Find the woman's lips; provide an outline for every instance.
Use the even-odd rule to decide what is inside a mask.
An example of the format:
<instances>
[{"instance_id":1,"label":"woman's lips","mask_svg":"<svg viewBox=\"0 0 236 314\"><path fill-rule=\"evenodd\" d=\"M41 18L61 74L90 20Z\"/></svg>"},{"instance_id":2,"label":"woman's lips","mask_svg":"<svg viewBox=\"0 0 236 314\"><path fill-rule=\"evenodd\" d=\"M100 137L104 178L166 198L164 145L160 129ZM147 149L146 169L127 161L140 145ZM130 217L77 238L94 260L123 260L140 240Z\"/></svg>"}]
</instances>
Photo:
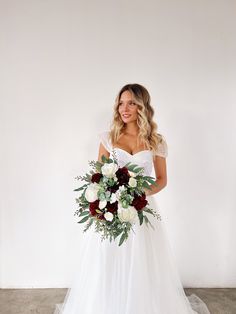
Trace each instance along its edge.
<instances>
[{"instance_id":1,"label":"woman's lips","mask_svg":"<svg viewBox=\"0 0 236 314\"><path fill-rule=\"evenodd\" d=\"M130 114L122 114L122 117L127 118L128 118L132 115Z\"/></svg>"}]
</instances>

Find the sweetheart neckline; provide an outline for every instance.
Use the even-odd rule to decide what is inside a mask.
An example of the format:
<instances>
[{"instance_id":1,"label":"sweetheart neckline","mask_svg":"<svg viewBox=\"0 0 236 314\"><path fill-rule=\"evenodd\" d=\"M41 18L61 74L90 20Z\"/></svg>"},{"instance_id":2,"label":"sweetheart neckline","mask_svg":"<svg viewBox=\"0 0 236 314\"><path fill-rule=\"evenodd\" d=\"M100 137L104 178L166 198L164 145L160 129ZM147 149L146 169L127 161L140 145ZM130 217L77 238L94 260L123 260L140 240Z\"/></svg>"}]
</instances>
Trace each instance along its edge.
<instances>
[{"instance_id":1,"label":"sweetheart neckline","mask_svg":"<svg viewBox=\"0 0 236 314\"><path fill-rule=\"evenodd\" d=\"M147 150L142 150L138 152L134 153L136 154L131 154L125 150L121 148L117 147L113 147L113 149L117 149L121 150L131 156L134 156L140 153L145 152L150 152L152 151L145 149Z\"/></svg>"}]
</instances>

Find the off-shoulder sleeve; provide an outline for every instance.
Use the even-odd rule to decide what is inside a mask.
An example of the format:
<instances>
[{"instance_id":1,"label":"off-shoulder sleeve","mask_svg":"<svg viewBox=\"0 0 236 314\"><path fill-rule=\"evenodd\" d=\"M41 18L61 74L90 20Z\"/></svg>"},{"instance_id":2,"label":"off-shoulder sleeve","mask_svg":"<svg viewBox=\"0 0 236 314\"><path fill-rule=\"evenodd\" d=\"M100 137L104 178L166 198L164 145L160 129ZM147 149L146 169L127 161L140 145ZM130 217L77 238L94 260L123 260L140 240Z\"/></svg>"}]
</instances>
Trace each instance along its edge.
<instances>
[{"instance_id":1,"label":"off-shoulder sleeve","mask_svg":"<svg viewBox=\"0 0 236 314\"><path fill-rule=\"evenodd\" d=\"M168 155L168 148L166 140L165 141L164 137L162 137L162 141L158 144L157 151L156 150L155 155L166 158Z\"/></svg>"},{"instance_id":2,"label":"off-shoulder sleeve","mask_svg":"<svg viewBox=\"0 0 236 314\"><path fill-rule=\"evenodd\" d=\"M98 136L100 141L108 152L111 152L112 148L111 142L109 138L109 131L105 131L98 134Z\"/></svg>"}]
</instances>

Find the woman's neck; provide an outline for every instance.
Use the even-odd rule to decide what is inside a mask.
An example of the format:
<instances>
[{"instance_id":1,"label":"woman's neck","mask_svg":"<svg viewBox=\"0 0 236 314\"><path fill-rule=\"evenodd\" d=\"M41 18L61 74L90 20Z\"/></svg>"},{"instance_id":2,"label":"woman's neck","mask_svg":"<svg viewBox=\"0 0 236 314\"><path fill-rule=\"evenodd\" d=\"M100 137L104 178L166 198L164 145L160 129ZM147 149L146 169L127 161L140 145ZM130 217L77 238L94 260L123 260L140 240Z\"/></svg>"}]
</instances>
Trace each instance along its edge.
<instances>
[{"instance_id":1,"label":"woman's neck","mask_svg":"<svg viewBox=\"0 0 236 314\"><path fill-rule=\"evenodd\" d=\"M139 128L136 122L129 122L131 123L127 123L124 130L124 133L128 135L137 136L139 132Z\"/></svg>"}]
</instances>

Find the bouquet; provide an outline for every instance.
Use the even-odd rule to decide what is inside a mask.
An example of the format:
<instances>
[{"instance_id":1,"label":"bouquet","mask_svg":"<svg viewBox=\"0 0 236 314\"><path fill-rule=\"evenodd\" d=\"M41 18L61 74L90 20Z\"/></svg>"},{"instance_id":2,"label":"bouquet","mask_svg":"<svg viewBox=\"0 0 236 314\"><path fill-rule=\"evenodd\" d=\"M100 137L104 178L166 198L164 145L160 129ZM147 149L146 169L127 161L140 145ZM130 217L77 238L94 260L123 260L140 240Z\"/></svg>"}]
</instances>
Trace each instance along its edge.
<instances>
[{"instance_id":1,"label":"bouquet","mask_svg":"<svg viewBox=\"0 0 236 314\"><path fill-rule=\"evenodd\" d=\"M144 220L147 225L149 224L153 227L146 214L150 214L161 220L161 217L155 210L148 207L148 202L146 198L145 189L150 189L151 184L157 185L153 177L143 175L144 169L135 164L129 162L124 167L119 167L116 158L106 158L103 154L102 162L96 161L90 161L91 170L83 176L77 176L75 179L87 182L73 191L80 191L81 195L76 199L79 209L74 213L82 219L77 223L86 223L83 232L87 231L94 223L95 231L101 234L101 240L108 239L111 241L120 236L119 246L128 238L130 230L134 232L133 228L134 224L139 222L141 226Z\"/></svg>"}]
</instances>

